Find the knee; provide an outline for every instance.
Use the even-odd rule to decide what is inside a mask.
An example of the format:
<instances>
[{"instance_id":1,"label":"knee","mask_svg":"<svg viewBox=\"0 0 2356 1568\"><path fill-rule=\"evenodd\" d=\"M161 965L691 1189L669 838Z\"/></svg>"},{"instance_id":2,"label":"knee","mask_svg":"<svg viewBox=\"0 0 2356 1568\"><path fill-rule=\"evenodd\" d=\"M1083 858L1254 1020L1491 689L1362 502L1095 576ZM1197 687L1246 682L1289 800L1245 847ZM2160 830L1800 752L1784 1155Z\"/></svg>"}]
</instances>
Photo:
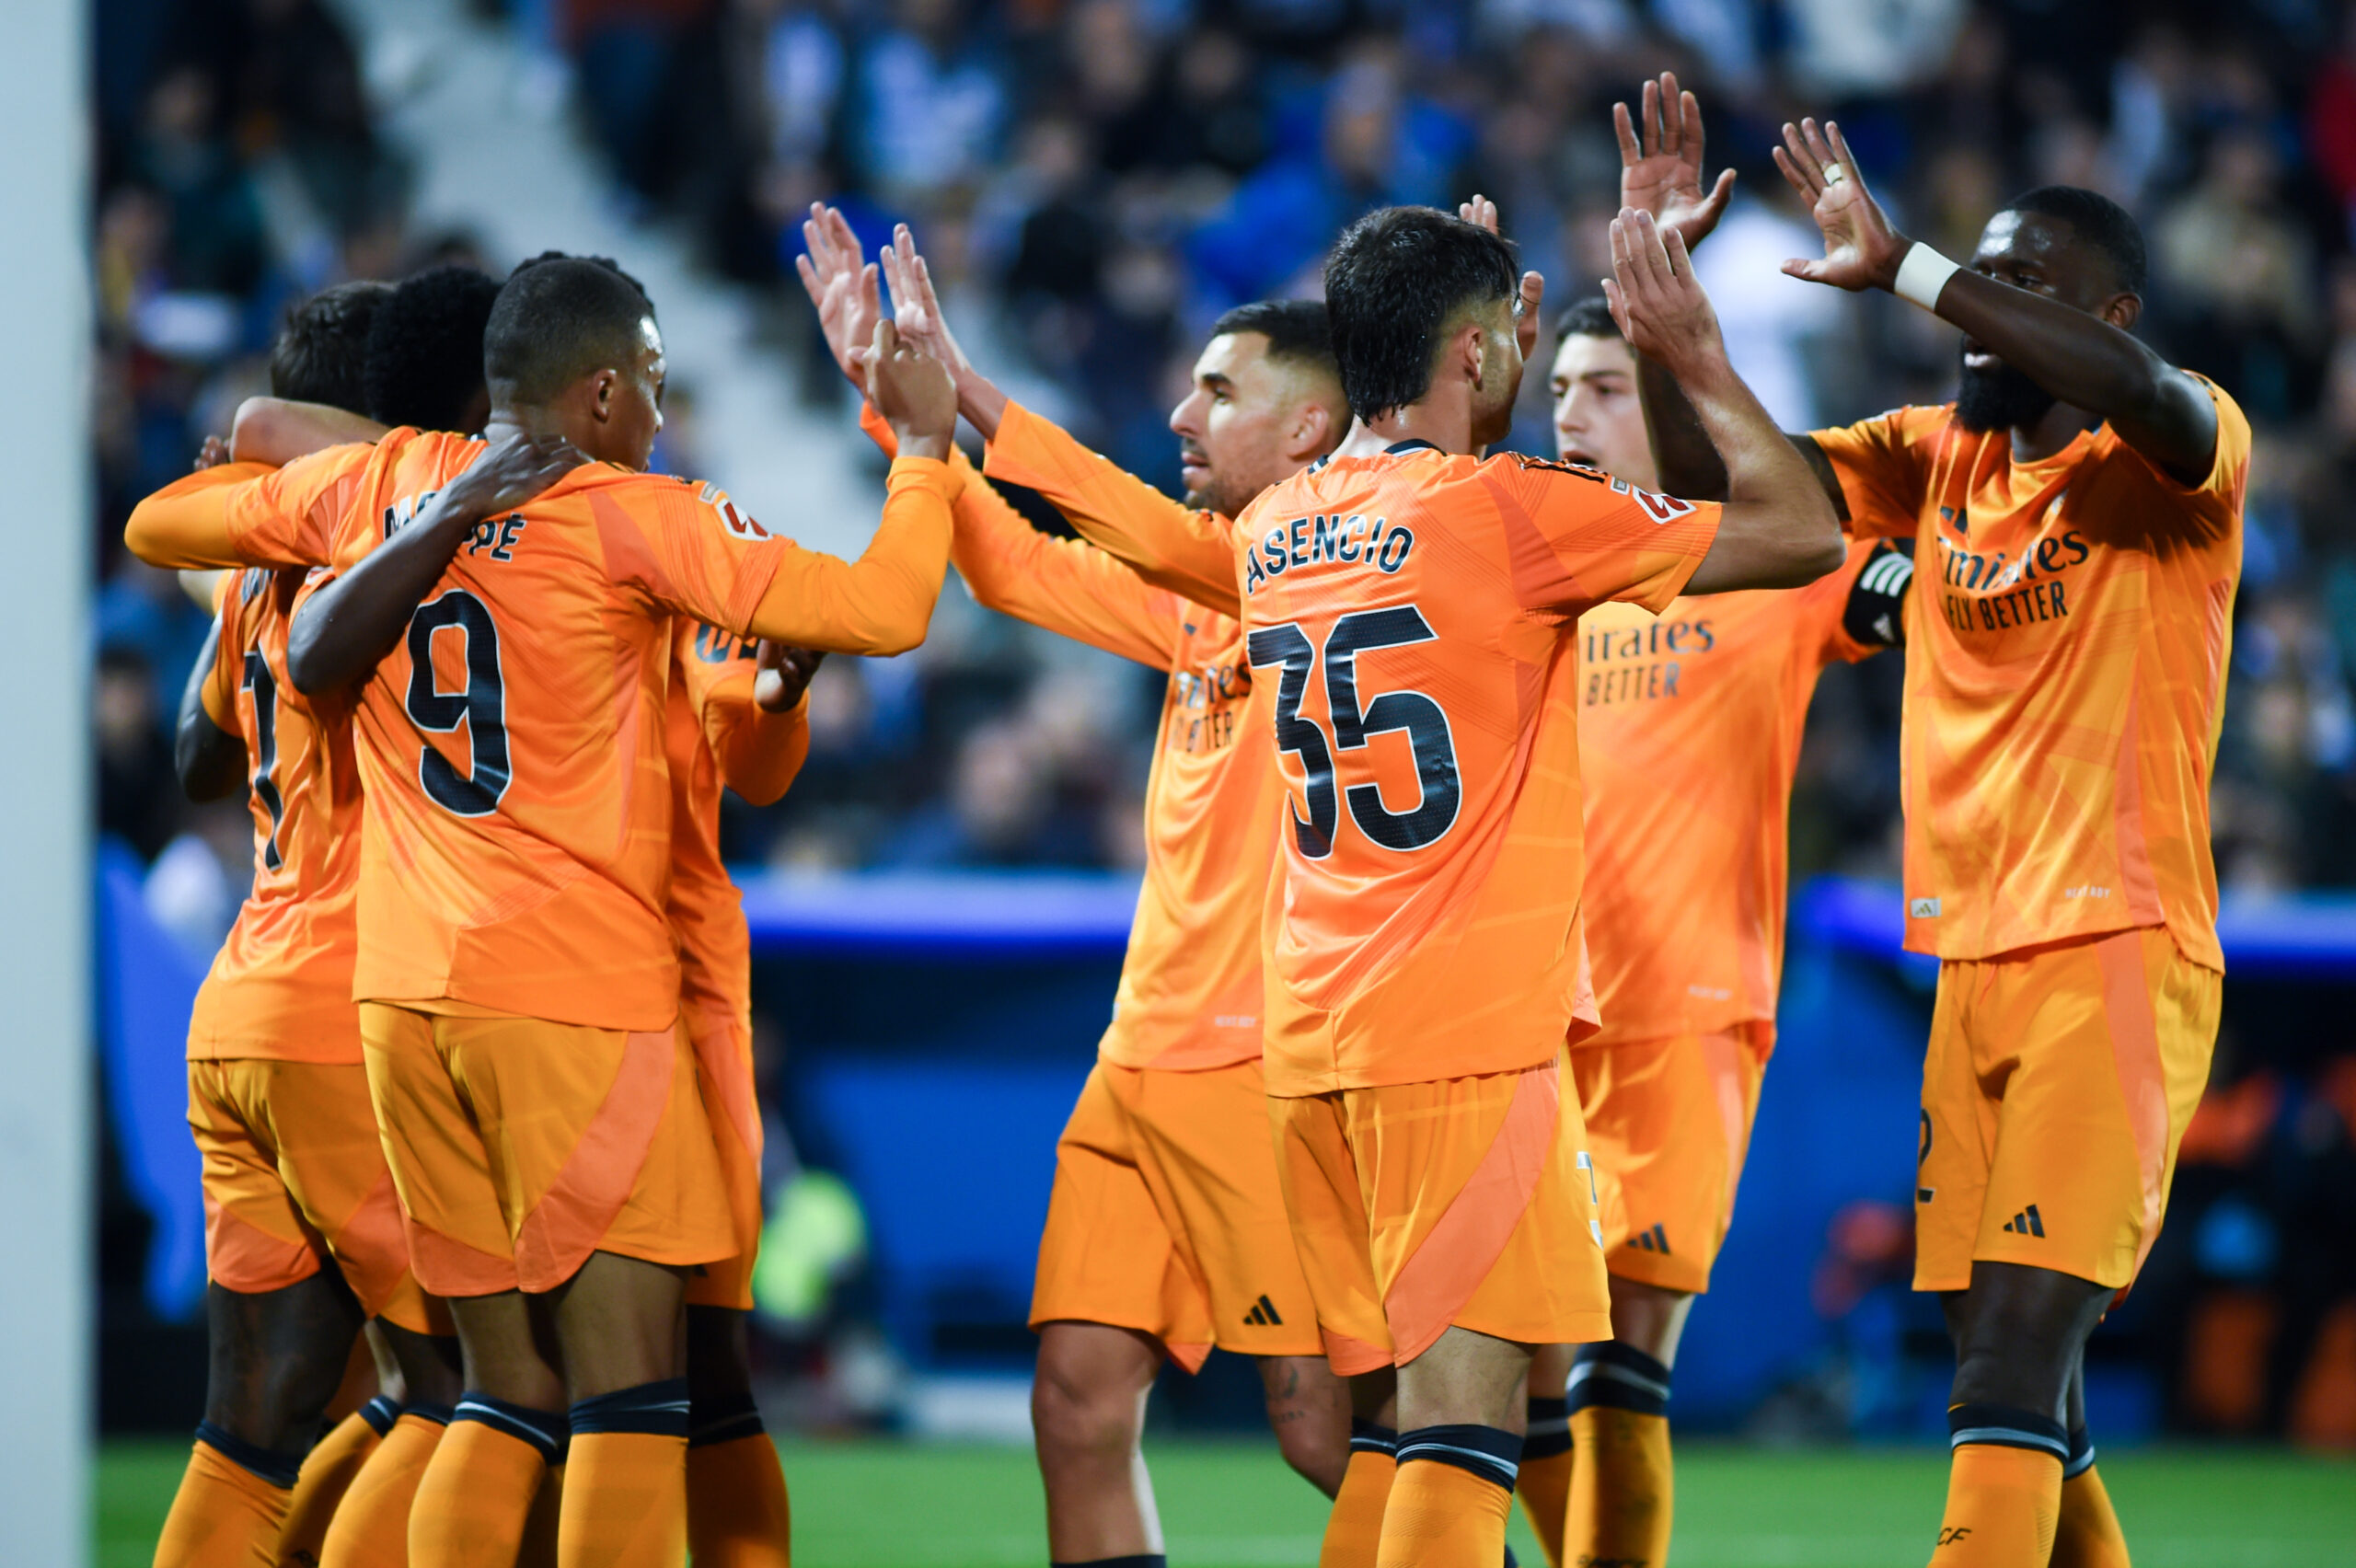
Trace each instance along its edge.
<instances>
[{"instance_id":1,"label":"knee","mask_svg":"<svg viewBox=\"0 0 2356 1568\"><path fill-rule=\"evenodd\" d=\"M1269 1414L1281 1454L1290 1469L1330 1496L1337 1490L1349 1460L1349 1432L1345 1424L1311 1419L1311 1412L1296 1409L1286 1412L1283 1420L1273 1406Z\"/></svg>"},{"instance_id":2,"label":"knee","mask_svg":"<svg viewBox=\"0 0 2356 1568\"><path fill-rule=\"evenodd\" d=\"M1054 1366L1043 1358L1033 1388L1032 1412L1037 1444L1043 1458L1125 1458L1138 1447L1142 1424L1142 1397L1138 1391L1090 1383Z\"/></svg>"}]
</instances>

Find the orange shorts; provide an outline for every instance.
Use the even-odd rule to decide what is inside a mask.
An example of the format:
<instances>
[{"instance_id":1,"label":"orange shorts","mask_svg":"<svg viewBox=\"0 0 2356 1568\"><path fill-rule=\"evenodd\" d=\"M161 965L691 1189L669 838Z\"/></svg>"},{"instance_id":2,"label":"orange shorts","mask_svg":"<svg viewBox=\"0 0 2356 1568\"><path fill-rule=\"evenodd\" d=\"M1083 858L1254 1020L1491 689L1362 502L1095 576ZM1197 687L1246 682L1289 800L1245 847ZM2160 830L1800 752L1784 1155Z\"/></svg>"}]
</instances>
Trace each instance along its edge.
<instances>
[{"instance_id":1,"label":"orange shorts","mask_svg":"<svg viewBox=\"0 0 2356 1568\"><path fill-rule=\"evenodd\" d=\"M1712 1033L1572 1048L1570 1060L1597 1174L1608 1272L1616 1276L1689 1294L1706 1292L1712 1264L1730 1225L1738 1182L1775 1029L1761 1020Z\"/></svg>"},{"instance_id":2,"label":"orange shorts","mask_svg":"<svg viewBox=\"0 0 2356 1568\"><path fill-rule=\"evenodd\" d=\"M1268 1101L1278 1141L1278 1165L1330 1363L1345 1376L1411 1362L1452 1326L1525 1344L1583 1343L1611 1338L1608 1289L1591 1159L1570 1075L1559 1055L1553 1062L1520 1072L1338 1091Z\"/></svg>"},{"instance_id":3,"label":"orange shorts","mask_svg":"<svg viewBox=\"0 0 2356 1568\"><path fill-rule=\"evenodd\" d=\"M728 1198L728 1211L736 1249L732 1257L693 1269L685 1297L689 1305L743 1310L753 1308L752 1281L763 1224L761 1173L763 1131L756 1093L750 1019L729 1006L688 1004L680 1018L692 1043L699 1088L711 1126Z\"/></svg>"},{"instance_id":4,"label":"orange shorts","mask_svg":"<svg viewBox=\"0 0 2356 1568\"><path fill-rule=\"evenodd\" d=\"M676 1029L635 1033L481 1012L430 1014L364 1001L360 1012L369 1081L417 1275L439 1296L479 1296L513 1288L546 1293L572 1277L594 1250L681 1267L723 1260L735 1251L724 1180L696 1081L693 1051L679 1047Z\"/></svg>"},{"instance_id":5,"label":"orange shorts","mask_svg":"<svg viewBox=\"0 0 2356 1568\"><path fill-rule=\"evenodd\" d=\"M366 1313L416 1332L451 1333L446 1310L425 1297L410 1268L398 1201L372 1112L365 1072L361 1066L261 1059L190 1061L189 1120L201 1155L209 1276L228 1290L259 1295L309 1279L331 1257Z\"/></svg>"},{"instance_id":6,"label":"orange shorts","mask_svg":"<svg viewBox=\"0 0 2356 1568\"><path fill-rule=\"evenodd\" d=\"M1058 1142L1057 1170L1039 1257L1029 1321L1078 1320L1130 1328L1156 1335L1172 1359L1194 1372L1214 1346L1250 1355L1315 1355L1322 1350L1314 1309L1279 1188L1261 1063L1257 1060L1194 1072L1131 1068L1101 1062L1092 1069Z\"/></svg>"},{"instance_id":7,"label":"orange shorts","mask_svg":"<svg viewBox=\"0 0 2356 1568\"><path fill-rule=\"evenodd\" d=\"M2121 1289L2132 1281L2160 1229L2179 1140L2204 1089L2219 1022L2223 976L2183 957L2165 928L2149 928L1982 961L1943 963L1924 1067L1917 1191L1916 1290L1941 1291L1967 1287L1975 1260L2030 1264Z\"/></svg>"}]
</instances>

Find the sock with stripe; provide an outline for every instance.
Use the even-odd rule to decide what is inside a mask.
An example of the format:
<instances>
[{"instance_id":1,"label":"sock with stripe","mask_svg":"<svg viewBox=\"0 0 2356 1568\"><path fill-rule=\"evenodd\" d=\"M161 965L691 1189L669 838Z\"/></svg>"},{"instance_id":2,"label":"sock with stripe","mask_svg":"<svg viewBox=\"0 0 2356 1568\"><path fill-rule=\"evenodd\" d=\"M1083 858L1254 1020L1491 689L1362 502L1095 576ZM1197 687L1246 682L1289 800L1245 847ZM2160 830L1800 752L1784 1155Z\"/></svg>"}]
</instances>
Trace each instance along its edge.
<instances>
[{"instance_id":1,"label":"sock with stripe","mask_svg":"<svg viewBox=\"0 0 2356 1568\"><path fill-rule=\"evenodd\" d=\"M329 1525L320 1552L321 1568L404 1568L408 1562L408 1523L421 1480L455 1412L421 1401L407 1405L359 1471Z\"/></svg>"},{"instance_id":2,"label":"sock with stripe","mask_svg":"<svg viewBox=\"0 0 2356 1568\"><path fill-rule=\"evenodd\" d=\"M1373 1568L1380 1544L1387 1500L1395 1475L1396 1430L1354 1418L1346 1470L1330 1511L1320 1551L1317 1568Z\"/></svg>"},{"instance_id":3,"label":"sock with stripe","mask_svg":"<svg viewBox=\"0 0 2356 1568\"><path fill-rule=\"evenodd\" d=\"M411 1568L513 1568L526 1521L549 1466L562 1457L567 1433L564 1414L519 1405L479 1392L465 1393L420 1479L410 1513L409 1549Z\"/></svg>"},{"instance_id":4,"label":"sock with stripe","mask_svg":"<svg viewBox=\"0 0 2356 1568\"><path fill-rule=\"evenodd\" d=\"M157 1543L155 1568L271 1568L299 1470L300 1458L262 1449L207 1423L200 1424L187 1466Z\"/></svg>"},{"instance_id":5,"label":"sock with stripe","mask_svg":"<svg viewBox=\"0 0 2356 1568\"><path fill-rule=\"evenodd\" d=\"M572 1440L564 1480L558 1557L560 1568L630 1568L677 1563L687 1552L687 1452L689 1404L687 1382L682 1377L640 1385L576 1401L570 1411Z\"/></svg>"},{"instance_id":6,"label":"sock with stripe","mask_svg":"<svg viewBox=\"0 0 2356 1568\"><path fill-rule=\"evenodd\" d=\"M1516 1486L1525 1515L1551 1568L1563 1568L1563 1545L1576 1451L1569 1429L1569 1407L1566 1399L1532 1396L1528 1399L1527 1429Z\"/></svg>"},{"instance_id":7,"label":"sock with stripe","mask_svg":"<svg viewBox=\"0 0 2356 1568\"><path fill-rule=\"evenodd\" d=\"M1570 1434L1576 1456L1571 1482L1563 1549L1569 1562L1609 1562L1631 1568L1658 1568L1667 1556L1673 1516L1672 1455L1667 1411L1671 1387L1671 1369L1653 1356L1615 1341L1582 1345L1576 1354L1567 1389Z\"/></svg>"},{"instance_id":8,"label":"sock with stripe","mask_svg":"<svg viewBox=\"0 0 2356 1568\"><path fill-rule=\"evenodd\" d=\"M2063 1466L2060 1507L2050 1568L2130 1568L2130 1555L2121 1528L2096 1466L2096 1453L2087 1429L2081 1425L2069 1433L2069 1455Z\"/></svg>"},{"instance_id":9,"label":"sock with stripe","mask_svg":"<svg viewBox=\"0 0 2356 1568\"><path fill-rule=\"evenodd\" d=\"M1952 1454L1949 1489L1932 1562L1935 1568L2007 1568L2049 1562L2054 1547L2068 1438L2061 1424L2032 1411L1990 1404L1963 1404L1949 1408Z\"/></svg>"},{"instance_id":10,"label":"sock with stripe","mask_svg":"<svg viewBox=\"0 0 2356 1568\"><path fill-rule=\"evenodd\" d=\"M358 1474L398 1416L398 1406L380 1394L368 1399L354 1412L337 1423L306 1457L293 1493L279 1544L279 1561L283 1568L317 1568L331 1519Z\"/></svg>"},{"instance_id":11,"label":"sock with stripe","mask_svg":"<svg viewBox=\"0 0 2356 1568\"><path fill-rule=\"evenodd\" d=\"M1049 1568L1167 1568L1167 1556L1162 1553L1148 1553L1084 1561L1077 1562L1051 1562ZM697 1560L697 1568L701 1568L700 1560Z\"/></svg>"},{"instance_id":12,"label":"sock with stripe","mask_svg":"<svg viewBox=\"0 0 2356 1568\"><path fill-rule=\"evenodd\" d=\"M788 1491L777 1448L768 1438L752 1395L747 1389L730 1398L691 1401L687 1456L687 1516L691 1561L699 1568L789 1568L791 1516Z\"/></svg>"},{"instance_id":13,"label":"sock with stripe","mask_svg":"<svg viewBox=\"0 0 2356 1568\"><path fill-rule=\"evenodd\" d=\"M1403 1431L1397 1447L1397 1469L1385 1511L1376 1568L1490 1568L1504 1562L1507 1527L1522 1442L1519 1435L1480 1424L1445 1424Z\"/></svg>"}]
</instances>

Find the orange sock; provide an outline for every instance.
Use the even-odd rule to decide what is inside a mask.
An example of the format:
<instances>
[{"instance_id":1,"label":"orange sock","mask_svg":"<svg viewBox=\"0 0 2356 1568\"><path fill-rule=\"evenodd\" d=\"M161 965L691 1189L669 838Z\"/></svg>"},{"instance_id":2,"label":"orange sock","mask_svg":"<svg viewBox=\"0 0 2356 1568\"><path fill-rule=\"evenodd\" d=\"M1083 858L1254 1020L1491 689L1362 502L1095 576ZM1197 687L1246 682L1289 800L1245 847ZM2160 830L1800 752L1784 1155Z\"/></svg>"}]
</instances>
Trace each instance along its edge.
<instances>
[{"instance_id":1,"label":"orange sock","mask_svg":"<svg viewBox=\"0 0 2356 1568\"><path fill-rule=\"evenodd\" d=\"M561 1462L550 1465L534 1499L516 1558L515 1568L556 1568L566 1464Z\"/></svg>"},{"instance_id":2,"label":"orange sock","mask_svg":"<svg viewBox=\"0 0 2356 1568\"><path fill-rule=\"evenodd\" d=\"M749 1432L722 1441L694 1444L687 1451L687 1513L690 1556L697 1568L791 1568L790 1500L778 1450L764 1430L756 1425Z\"/></svg>"},{"instance_id":3,"label":"orange sock","mask_svg":"<svg viewBox=\"0 0 2356 1568\"><path fill-rule=\"evenodd\" d=\"M607 1431L576 1433L572 1439L564 1486L558 1558L560 1568L671 1568L684 1558L687 1547L686 1435L657 1433Z\"/></svg>"},{"instance_id":4,"label":"orange sock","mask_svg":"<svg viewBox=\"0 0 2356 1568\"><path fill-rule=\"evenodd\" d=\"M1569 1429L1567 1401L1558 1398L1531 1397L1527 1401L1528 1424L1516 1488L1526 1516L1551 1568L1563 1568L1563 1547L1576 1451Z\"/></svg>"},{"instance_id":5,"label":"orange sock","mask_svg":"<svg viewBox=\"0 0 2356 1568\"><path fill-rule=\"evenodd\" d=\"M1949 1491L1932 1561L1934 1568L2041 1568L2052 1556L2060 1505L2062 1460L2058 1455L2037 1449L1971 1441L1953 1449Z\"/></svg>"},{"instance_id":6,"label":"orange sock","mask_svg":"<svg viewBox=\"0 0 2356 1568\"><path fill-rule=\"evenodd\" d=\"M2130 1568L2130 1555L2120 1525L2095 1465L2091 1446L2085 1443L2083 1432L2073 1434L2073 1457L2063 1477L2050 1568Z\"/></svg>"},{"instance_id":7,"label":"orange sock","mask_svg":"<svg viewBox=\"0 0 2356 1568\"><path fill-rule=\"evenodd\" d=\"M1631 1568L1657 1568L1666 1561L1673 1515L1673 1478L1669 1428L1666 1415L1597 1404L1574 1411L1569 1419L1576 1464L1570 1486L1563 1549L1571 1563L1609 1562Z\"/></svg>"},{"instance_id":8,"label":"orange sock","mask_svg":"<svg viewBox=\"0 0 2356 1568\"><path fill-rule=\"evenodd\" d=\"M423 1473L445 1434L445 1421L404 1412L361 1470L329 1526L319 1556L322 1568L405 1568L409 1561L409 1521Z\"/></svg>"},{"instance_id":9,"label":"orange sock","mask_svg":"<svg viewBox=\"0 0 2356 1568\"><path fill-rule=\"evenodd\" d=\"M270 1455L207 1425L202 1427L156 1546L155 1568L274 1568L281 1531L289 1507L298 1462L287 1457ZM229 1456L233 1453L279 1472L275 1480Z\"/></svg>"},{"instance_id":10,"label":"orange sock","mask_svg":"<svg viewBox=\"0 0 2356 1568\"><path fill-rule=\"evenodd\" d=\"M518 1409L470 1392L425 1467L410 1508L408 1542L410 1568L513 1568L533 1501L548 1469L549 1437L542 1426L561 1421L550 1412L523 1412L538 1420L522 1428L481 1418L509 1414Z\"/></svg>"},{"instance_id":11,"label":"orange sock","mask_svg":"<svg viewBox=\"0 0 2356 1568\"><path fill-rule=\"evenodd\" d=\"M1354 1419L1349 1458L1344 1478L1330 1511L1319 1555L1319 1568L1373 1568L1380 1544L1387 1500L1395 1475L1395 1430Z\"/></svg>"},{"instance_id":12,"label":"orange sock","mask_svg":"<svg viewBox=\"0 0 2356 1568\"><path fill-rule=\"evenodd\" d=\"M1444 1461L1409 1457L1416 1432L1402 1434L1402 1457L1385 1509L1377 1568L1495 1568L1503 1562L1512 1495L1510 1484ZM1421 1428L1425 1432L1463 1432L1465 1427Z\"/></svg>"},{"instance_id":13,"label":"orange sock","mask_svg":"<svg viewBox=\"0 0 2356 1568\"><path fill-rule=\"evenodd\" d=\"M358 1474L398 1417L398 1406L377 1395L339 1423L317 1444L303 1462L279 1542L279 1561L283 1568L314 1568L320 1562L324 1540L332 1518Z\"/></svg>"}]
</instances>

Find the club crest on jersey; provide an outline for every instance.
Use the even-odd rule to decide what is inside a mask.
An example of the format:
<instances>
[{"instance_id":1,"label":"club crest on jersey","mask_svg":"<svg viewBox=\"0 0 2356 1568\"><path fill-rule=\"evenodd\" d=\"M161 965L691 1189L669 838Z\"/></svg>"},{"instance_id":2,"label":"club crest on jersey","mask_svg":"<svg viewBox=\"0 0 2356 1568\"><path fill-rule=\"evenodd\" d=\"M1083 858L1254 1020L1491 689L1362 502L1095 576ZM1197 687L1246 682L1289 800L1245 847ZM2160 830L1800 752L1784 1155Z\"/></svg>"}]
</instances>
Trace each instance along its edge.
<instances>
[{"instance_id":1,"label":"club crest on jersey","mask_svg":"<svg viewBox=\"0 0 2356 1568\"><path fill-rule=\"evenodd\" d=\"M1695 509L1692 503L1678 498L1649 491L1634 486L1620 478L1611 478L1610 481L1611 488L1616 492L1627 495L1640 506L1657 525L1665 525L1678 517L1693 513Z\"/></svg>"},{"instance_id":2,"label":"club crest on jersey","mask_svg":"<svg viewBox=\"0 0 2356 1568\"><path fill-rule=\"evenodd\" d=\"M706 505L713 509L732 536L748 542L767 539L772 536L768 530L748 515L741 512L716 484L705 483L699 498Z\"/></svg>"}]
</instances>

